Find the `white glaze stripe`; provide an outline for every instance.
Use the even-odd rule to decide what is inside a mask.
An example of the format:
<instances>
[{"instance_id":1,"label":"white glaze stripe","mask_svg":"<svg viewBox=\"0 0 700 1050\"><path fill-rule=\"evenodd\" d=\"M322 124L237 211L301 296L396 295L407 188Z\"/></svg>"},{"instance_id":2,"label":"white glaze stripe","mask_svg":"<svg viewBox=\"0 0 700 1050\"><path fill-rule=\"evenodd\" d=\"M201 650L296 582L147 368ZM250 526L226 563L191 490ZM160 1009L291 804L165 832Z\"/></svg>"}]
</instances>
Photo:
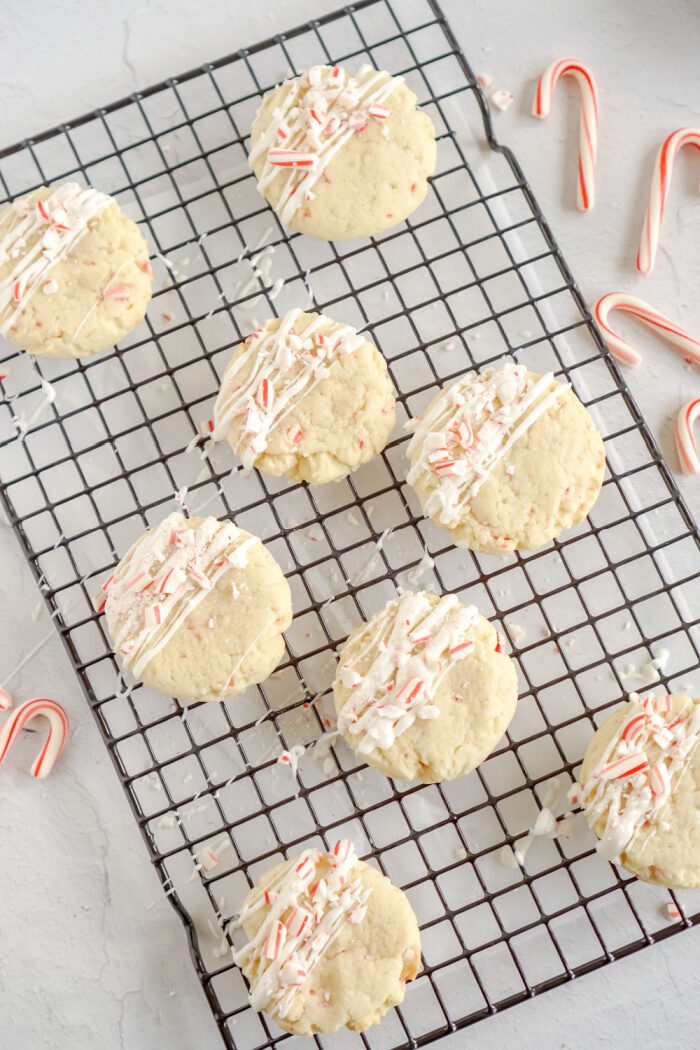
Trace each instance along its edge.
<instances>
[{"instance_id":1,"label":"white glaze stripe","mask_svg":"<svg viewBox=\"0 0 700 1050\"><path fill-rule=\"evenodd\" d=\"M460 519L464 505L474 497L502 458L570 385L555 383L551 372L530 380L524 366L510 364L498 369L490 369L481 374L470 373L443 391L425 415L417 424L407 452L412 464L406 479L412 486L420 478L435 483L425 503L425 512L445 525L455 525Z\"/></svg>"},{"instance_id":2,"label":"white glaze stripe","mask_svg":"<svg viewBox=\"0 0 700 1050\"><path fill-rule=\"evenodd\" d=\"M428 595L408 593L388 605L372 624L369 634L344 649L336 679L352 692L338 715L338 729L360 737L357 753L368 754L378 748L386 749L418 719L431 719L439 716L439 708L432 703L443 679L455 661L463 659L473 651L474 643L468 636L480 617L474 606L462 606L454 595L443 596L434 607Z\"/></svg>"},{"instance_id":3,"label":"white glaze stripe","mask_svg":"<svg viewBox=\"0 0 700 1050\"><path fill-rule=\"evenodd\" d=\"M110 197L91 188L85 188L75 183L67 183L55 189L44 201L38 201L28 206L20 199L4 213L2 224L12 219L9 229L0 240L0 265L8 260L17 260L6 276L0 280L0 333L6 336L34 294L47 280L49 273L66 258L87 232L89 221L114 200Z\"/></svg>"},{"instance_id":4,"label":"white glaze stripe","mask_svg":"<svg viewBox=\"0 0 700 1050\"><path fill-rule=\"evenodd\" d=\"M272 1007L281 1018L286 1017L300 989L317 963L340 933L346 922L359 923L364 917L371 888L364 888L360 879L349 879L357 861L353 845L349 840L339 840L327 854L312 849L306 850L266 887L253 895L235 925L240 926L264 906L268 910L255 936L233 956L238 966L247 965L251 973L250 1002L257 1011Z\"/></svg>"},{"instance_id":5,"label":"white glaze stripe","mask_svg":"<svg viewBox=\"0 0 700 1050\"><path fill-rule=\"evenodd\" d=\"M224 439L236 417L243 420L237 451L246 467L251 467L257 458L267 447L269 436L330 371L333 363L341 357L355 351L364 341L350 325L336 325L323 315L317 315L297 332L297 322L303 311L295 308L284 315L275 332L259 327L250 337L242 353L236 357L224 376L214 407L214 425L211 435L214 440ZM297 435L290 435L290 449L300 439ZM239 373L247 368L246 378L239 379Z\"/></svg>"},{"instance_id":6,"label":"white glaze stripe","mask_svg":"<svg viewBox=\"0 0 700 1050\"><path fill-rule=\"evenodd\" d=\"M353 77L340 67L315 66L288 82L286 94L272 112L271 121L251 150L249 161L251 169L262 155L266 156L258 186L261 192L286 168L288 172L276 209L283 223L288 224L304 201L313 198L312 190L334 156L353 135L362 131L370 119L383 120L387 116L381 105L402 80L364 64Z\"/></svg>"}]
</instances>

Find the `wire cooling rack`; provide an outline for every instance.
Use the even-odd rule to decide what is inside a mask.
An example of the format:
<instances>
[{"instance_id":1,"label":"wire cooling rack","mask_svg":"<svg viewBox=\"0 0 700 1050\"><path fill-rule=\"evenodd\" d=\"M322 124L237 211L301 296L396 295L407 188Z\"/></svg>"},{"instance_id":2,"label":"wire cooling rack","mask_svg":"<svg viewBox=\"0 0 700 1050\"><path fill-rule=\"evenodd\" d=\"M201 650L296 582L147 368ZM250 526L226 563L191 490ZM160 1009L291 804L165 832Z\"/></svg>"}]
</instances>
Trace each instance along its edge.
<instances>
[{"instance_id":1,"label":"wire cooling rack","mask_svg":"<svg viewBox=\"0 0 700 1050\"><path fill-rule=\"evenodd\" d=\"M424 968L402 1005L367 1034L316 1038L323 1047L414 1048L698 922L697 898L648 887L602 861L581 817L566 821L556 839L535 838L520 869L510 849L529 829L544 799L563 813L565 793L596 723L628 691L655 679L682 691L698 662L697 585L700 550L691 519L615 365L605 352L577 287L514 156L494 138L488 110L470 69L434 0L361 0L356 4L61 126L0 154L2 193L9 200L40 184L75 178L114 194L127 212L143 224L154 247L155 295L146 321L118 349L82 362L34 361L3 345L4 399L0 404L0 472L3 502L86 693L161 880L186 929L193 961L226 1045L242 1050L271 1046L288 1038L250 1008L223 929L260 871L307 846L346 836L408 894L421 924ZM605 436L609 474L589 520L539 552L497 560L458 550L425 520L405 483L405 438L399 435L379 458L340 484L312 489L233 469L229 447L200 447L196 426L208 416L229 351L260 317L309 304L369 331L387 358L399 396L400 421L422 409L442 381L506 356L569 379ZM275 760L282 748L317 740L329 721L335 646L392 594L396 583L455 592L502 625L519 669L520 701L506 741L477 771L452 783L434 786L395 783L359 764L344 745L305 753L296 778ZM176 489L189 511L229 516L261 536L288 574L297 615L287 635L288 658L266 683L227 703L188 707L123 681L89 596L142 529L176 508ZM259 196L246 162L246 137L262 94L287 73L320 61L365 62L404 75L439 132L439 166L428 198L411 220L376 240L334 245L287 234Z\"/></svg>"}]
</instances>

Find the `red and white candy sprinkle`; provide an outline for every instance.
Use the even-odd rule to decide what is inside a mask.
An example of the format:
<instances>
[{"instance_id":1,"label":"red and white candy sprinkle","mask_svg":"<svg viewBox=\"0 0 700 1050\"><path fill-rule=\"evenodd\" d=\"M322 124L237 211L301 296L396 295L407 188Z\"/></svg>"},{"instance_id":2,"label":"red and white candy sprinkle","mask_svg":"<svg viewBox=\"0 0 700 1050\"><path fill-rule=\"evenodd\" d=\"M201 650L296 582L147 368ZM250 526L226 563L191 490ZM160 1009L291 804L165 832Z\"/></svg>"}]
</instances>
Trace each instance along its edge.
<instances>
[{"instance_id":1,"label":"red and white candy sprinkle","mask_svg":"<svg viewBox=\"0 0 700 1050\"><path fill-rule=\"evenodd\" d=\"M598 769L596 774L598 778L608 780L629 779L648 768L649 763L645 752L638 752L617 759L604 765Z\"/></svg>"},{"instance_id":2,"label":"red and white candy sprinkle","mask_svg":"<svg viewBox=\"0 0 700 1050\"><path fill-rule=\"evenodd\" d=\"M287 934L287 929L281 922L277 921L273 925L263 943L262 950L262 955L266 958L276 961L279 957L285 942Z\"/></svg>"},{"instance_id":3,"label":"red and white candy sprinkle","mask_svg":"<svg viewBox=\"0 0 700 1050\"><path fill-rule=\"evenodd\" d=\"M128 302L131 297L131 291L128 285L121 284L123 285L107 286L103 292L103 298L112 300L118 302Z\"/></svg>"}]
</instances>

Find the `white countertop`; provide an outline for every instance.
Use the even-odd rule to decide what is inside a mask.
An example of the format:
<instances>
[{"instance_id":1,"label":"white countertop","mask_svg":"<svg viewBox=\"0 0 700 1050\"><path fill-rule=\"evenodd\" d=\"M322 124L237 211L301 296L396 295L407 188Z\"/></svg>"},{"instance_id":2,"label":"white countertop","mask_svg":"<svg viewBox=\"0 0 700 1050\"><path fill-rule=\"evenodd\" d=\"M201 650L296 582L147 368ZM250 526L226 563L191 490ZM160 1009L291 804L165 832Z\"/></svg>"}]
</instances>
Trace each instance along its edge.
<instances>
[{"instance_id":1,"label":"white countertop","mask_svg":"<svg viewBox=\"0 0 700 1050\"><path fill-rule=\"evenodd\" d=\"M95 1050L220 1050L220 1040L194 975L179 922L165 900L81 692L57 638L53 638L10 684L18 699L48 691L67 706L74 732L60 764L47 782L32 782L26 773L32 743L23 741L4 765L0 777L0 877L2 881L0 997L0 1045L7 1050ZM614 4L601 0L583 3L443 0L444 9L472 65L515 93L515 105L494 120L498 136L514 148L587 299L610 290L631 289L696 333L700 330L697 277L700 225L697 159L679 160L654 277L637 278L632 267L653 159L661 140L675 127L700 124L700 69L696 59L700 9L692 0ZM60 4L43 1L17 8L1 28L2 146L335 7L320 0L262 0L256 5L214 3L67 0ZM442 1043L452 1045L589 1048L607 1043L622 1050L671 1038L679 1047L696 1044L700 1005L688 992L688 975L700 967L700 937L695 930L508 1011ZM564 90L546 127L528 118L534 79L548 62L569 53L587 59L599 78L602 117L597 207L583 217L572 206L572 177L577 135L577 106ZM644 365L627 379L672 470L677 470L672 428L677 408L699 390L698 378L651 336L636 329L634 338L644 355ZM0 525L3 572L0 606L0 677L52 629L47 617L31 620L39 596L10 529ZM700 479L681 479L691 510L700 512Z\"/></svg>"}]
</instances>

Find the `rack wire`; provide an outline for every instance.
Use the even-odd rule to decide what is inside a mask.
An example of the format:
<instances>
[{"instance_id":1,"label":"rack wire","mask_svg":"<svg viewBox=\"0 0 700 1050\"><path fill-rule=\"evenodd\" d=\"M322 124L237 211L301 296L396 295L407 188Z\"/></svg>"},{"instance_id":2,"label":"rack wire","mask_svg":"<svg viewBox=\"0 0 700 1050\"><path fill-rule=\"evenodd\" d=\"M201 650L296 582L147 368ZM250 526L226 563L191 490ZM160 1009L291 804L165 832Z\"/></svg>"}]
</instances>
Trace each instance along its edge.
<instances>
[{"instance_id":1,"label":"rack wire","mask_svg":"<svg viewBox=\"0 0 700 1050\"><path fill-rule=\"evenodd\" d=\"M4 399L0 404L1 497L85 692L162 883L186 930L193 961L226 1046L239 1050L275 1046L289 1038L250 1008L223 929L259 872L304 847L347 836L409 896L421 924L424 968L402 1004L367 1034L315 1038L320 1046L417 1047L698 923L697 901L641 884L599 858L582 818L566 819L556 839L534 839L522 867L511 863L512 847L531 827L541 801L558 795L558 812L595 724L646 677L681 691L698 664L698 533L615 364L606 352L571 273L513 154L495 139L487 104L436 0L361 0L353 5L88 114L0 153L1 193L7 201L43 183L77 179L111 192L151 237L156 291L145 323L114 351L79 362L34 361L3 344ZM302 303L364 328L385 354L399 395L400 422L422 409L439 385L470 368L508 357L569 379L605 436L609 472L590 519L539 552L499 559L457 550L426 520L405 484L405 437L396 436L382 456L340 484L313 489L233 469L230 450L197 442L197 424L208 416L230 349L263 317ZM477 771L453 783L430 786L396 783L362 766L343 745L305 753L297 780L275 760L282 747L314 742L330 722L334 648L393 593L397 583L457 593L500 624L510 644L521 682L517 714L502 745ZM268 681L229 702L187 707L123 680L90 597L99 581L142 530L176 507L175 491L188 509L230 517L263 538L288 575L296 611L285 661ZM404 75L438 130L439 166L427 200L409 221L375 240L333 245L287 234L259 196L245 159L248 130L262 95L285 75L320 61L373 65Z\"/></svg>"}]
</instances>

